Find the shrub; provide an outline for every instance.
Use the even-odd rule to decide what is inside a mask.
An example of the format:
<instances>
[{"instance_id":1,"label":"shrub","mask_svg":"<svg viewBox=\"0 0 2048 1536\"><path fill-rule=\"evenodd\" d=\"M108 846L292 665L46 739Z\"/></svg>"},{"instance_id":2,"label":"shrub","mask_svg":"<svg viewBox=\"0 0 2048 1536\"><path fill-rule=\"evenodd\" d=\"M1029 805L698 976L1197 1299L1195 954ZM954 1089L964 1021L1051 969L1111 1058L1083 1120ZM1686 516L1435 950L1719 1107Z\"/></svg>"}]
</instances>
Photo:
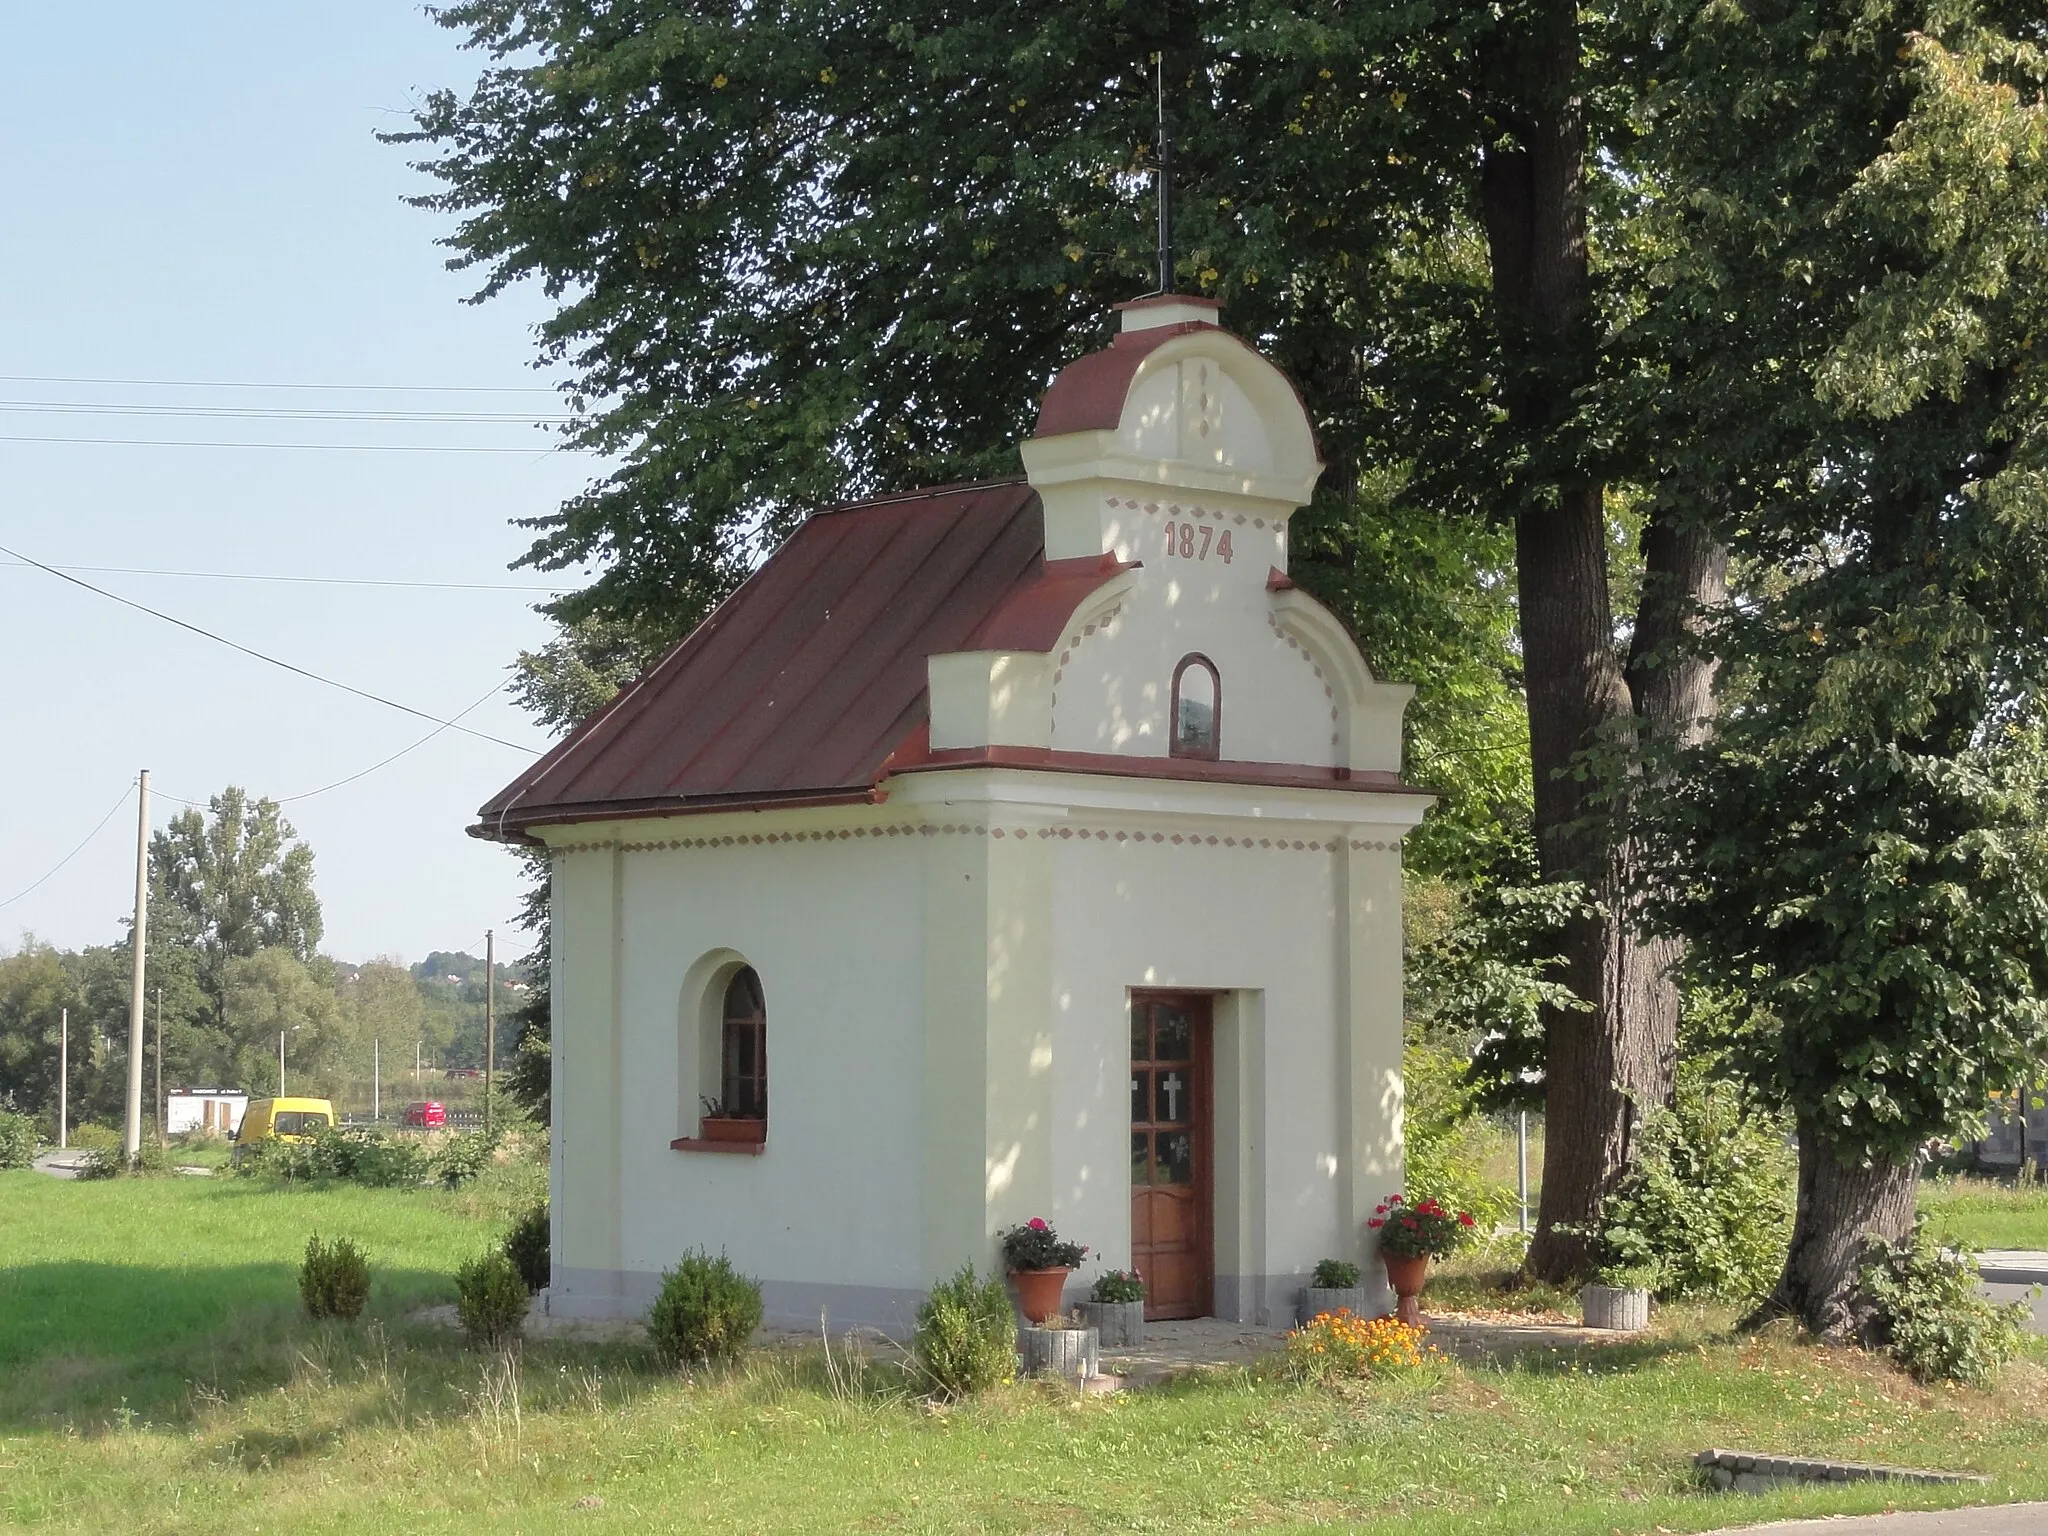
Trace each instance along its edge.
<instances>
[{"instance_id":1,"label":"shrub","mask_svg":"<svg viewBox=\"0 0 2048 1536\"><path fill-rule=\"evenodd\" d=\"M1419 1367L1423 1361L1422 1342L1427 1330L1390 1316L1366 1319L1342 1309L1321 1313L1287 1335L1284 1359L1290 1371L1303 1379L1318 1380L1333 1376L1362 1377L1391 1374Z\"/></svg>"},{"instance_id":2,"label":"shrub","mask_svg":"<svg viewBox=\"0 0 2048 1536\"><path fill-rule=\"evenodd\" d=\"M551 1277L550 1216L548 1203L543 1202L531 1208L514 1222L503 1241L502 1250L517 1270L529 1293L536 1293L548 1285Z\"/></svg>"},{"instance_id":3,"label":"shrub","mask_svg":"<svg viewBox=\"0 0 2048 1536\"><path fill-rule=\"evenodd\" d=\"M174 1174L175 1168L168 1151L151 1141L144 1141L139 1148L134 1166L130 1167L120 1148L96 1148L88 1152L77 1166L76 1177L87 1180L108 1179L125 1176L161 1176Z\"/></svg>"},{"instance_id":4,"label":"shrub","mask_svg":"<svg viewBox=\"0 0 2048 1536\"><path fill-rule=\"evenodd\" d=\"M938 1394L954 1400L1012 1380L1016 1371L1016 1319L1007 1291L999 1278L980 1282L971 1263L948 1280L935 1285L917 1314L913 1346L915 1363Z\"/></svg>"},{"instance_id":5,"label":"shrub","mask_svg":"<svg viewBox=\"0 0 2048 1536\"><path fill-rule=\"evenodd\" d=\"M1362 1276L1361 1266L1354 1262L1327 1258L1318 1261L1313 1272L1311 1284L1314 1288L1331 1289L1351 1289L1359 1286Z\"/></svg>"},{"instance_id":6,"label":"shrub","mask_svg":"<svg viewBox=\"0 0 2048 1536\"><path fill-rule=\"evenodd\" d=\"M459 1265L456 1275L458 1293L457 1316L465 1335L478 1347L497 1349L509 1346L521 1337L531 1298L514 1264L501 1252L489 1252Z\"/></svg>"},{"instance_id":7,"label":"shrub","mask_svg":"<svg viewBox=\"0 0 2048 1536\"><path fill-rule=\"evenodd\" d=\"M708 1364L737 1358L764 1317L759 1283L737 1272L723 1254L715 1258L700 1252L685 1255L675 1268L664 1273L661 1289L648 1319L649 1335L663 1363L672 1366Z\"/></svg>"},{"instance_id":8,"label":"shrub","mask_svg":"<svg viewBox=\"0 0 2048 1536\"><path fill-rule=\"evenodd\" d=\"M310 1317L353 1319L363 1311L369 1293L370 1273L367 1258L347 1237L323 1244L317 1234L310 1236L298 1275L300 1295Z\"/></svg>"},{"instance_id":9,"label":"shrub","mask_svg":"<svg viewBox=\"0 0 2048 1536\"><path fill-rule=\"evenodd\" d=\"M319 1176L320 1161L316 1156L316 1144L287 1142L265 1139L237 1145L231 1164L232 1172L241 1177L267 1177L281 1180L286 1183L309 1182Z\"/></svg>"},{"instance_id":10,"label":"shrub","mask_svg":"<svg viewBox=\"0 0 2048 1536\"><path fill-rule=\"evenodd\" d=\"M112 1149L95 1148L88 1150L76 1165L76 1178L83 1180L96 1180L117 1178L126 1172L125 1158L118 1148Z\"/></svg>"},{"instance_id":11,"label":"shrub","mask_svg":"<svg viewBox=\"0 0 2048 1536\"><path fill-rule=\"evenodd\" d=\"M1135 1269L1128 1270L1108 1270L1094 1281L1091 1291L1091 1301L1102 1304L1124 1304L1142 1301L1145 1295L1145 1286L1140 1272Z\"/></svg>"},{"instance_id":12,"label":"shrub","mask_svg":"<svg viewBox=\"0 0 2048 1536\"><path fill-rule=\"evenodd\" d=\"M1079 1267L1089 1251L1086 1246L1060 1239L1055 1229L1041 1217L1033 1217L1028 1222L1004 1231L999 1237L1006 1265L1013 1271Z\"/></svg>"},{"instance_id":13,"label":"shrub","mask_svg":"<svg viewBox=\"0 0 2048 1536\"><path fill-rule=\"evenodd\" d=\"M32 1165L38 1138L35 1123L30 1116L0 1110L0 1170L28 1168Z\"/></svg>"},{"instance_id":14,"label":"shrub","mask_svg":"<svg viewBox=\"0 0 2048 1536\"><path fill-rule=\"evenodd\" d=\"M329 1127L319 1133L312 1144L305 1164L315 1179L333 1179L376 1188L413 1186L421 1183L426 1171L427 1157L414 1140L390 1138L372 1131Z\"/></svg>"},{"instance_id":15,"label":"shrub","mask_svg":"<svg viewBox=\"0 0 2048 1536\"><path fill-rule=\"evenodd\" d=\"M69 1150L86 1151L120 1149L123 1139L122 1132L115 1128L95 1122L86 1122L70 1126L68 1134Z\"/></svg>"},{"instance_id":16,"label":"shrub","mask_svg":"<svg viewBox=\"0 0 2048 1536\"><path fill-rule=\"evenodd\" d=\"M1870 1339L1919 1381L1952 1381L1979 1387L1989 1386L2001 1367L2018 1353L2024 1342L2025 1303L1997 1305L1979 1293L1977 1250L1965 1244L1945 1252L1921 1217L1910 1235L1895 1246L1874 1242L1859 1275L1861 1297L1871 1310Z\"/></svg>"},{"instance_id":17,"label":"shrub","mask_svg":"<svg viewBox=\"0 0 2048 1536\"><path fill-rule=\"evenodd\" d=\"M1648 1283L1661 1297L1714 1298L1746 1303L1765 1295L1777 1278L1791 1232L1794 1192L1791 1158L1785 1147L1783 1127L1772 1119L1747 1116L1735 1089L1709 1079L1703 1066L1690 1062L1681 1068L1672 1106L1646 1114L1635 1135L1635 1161L1603 1202L1599 1240L1604 1267L1649 1276Z\"/></svg>"},{"instance_id":18,"label":"shrub","mask_svg":"<svg viewBox=\"0 0 2048 1536\"><path fill-rule=\"evenodd\" d=\"M478 1177L490 1164L498 1146L499 1132L460 1133L450 1136L431 1157L429 1165L433 1177L449 1189L456 1189Z\"/></svg>"}]
</instances>

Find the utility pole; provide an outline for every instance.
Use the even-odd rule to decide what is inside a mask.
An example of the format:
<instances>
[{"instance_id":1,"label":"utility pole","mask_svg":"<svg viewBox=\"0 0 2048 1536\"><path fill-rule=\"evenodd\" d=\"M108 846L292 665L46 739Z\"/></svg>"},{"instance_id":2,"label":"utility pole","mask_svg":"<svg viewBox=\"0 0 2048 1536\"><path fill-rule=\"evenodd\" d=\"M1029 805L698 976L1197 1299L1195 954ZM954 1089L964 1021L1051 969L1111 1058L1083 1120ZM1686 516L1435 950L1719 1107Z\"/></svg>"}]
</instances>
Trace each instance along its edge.
<instances>
[{"instance_id":1,"label":"utility pole","mask_svg":"<svg viewBox=\"0 0 2048 1536\"><path fill-rule=\"evenodd\" d=\"M280 1030L278 1052L278 1085L277 1096L282 1099L285 1095L285 1070L286 1034L285 1030Z\"/></svg>"},{"instance_id":2,"label":"utility pole","mask_svg":"<svg viewBox=\"0 0 2048 1536\"><path fill-rule=\"evenodd\" d=\"M68 1007L61 1011L60 1034L60 1083L58 1128L59 1132L59 1150L65 1150L68 1145Z\"/></svg>"},{"instance_id":3,"label":"utility pole","mask_svg":"<svg viewBox=\"0 0 2048 1536\"><path fill-rule=\"evenodd\" d=\"M484 1128L487 1134L492 1126L492 1103L495 1050L495 985L494 930L487 930L486 939L487 990Z\"/></svg>"},{"instance_id":4,"label":"utility pole","mask_svg":"<svg viewBox=\"0 0 2048 1536\"><path fill-rule=\"evenodd\" d=\"M139 1158L141 1139L141 1105L144 1038L150 809L149 770L140 770L135 902L132 938L133 956L127 1090L123 1148L125 1161L132 1166Z\"/></svg>"},{"instance_id":5,"label":"utility pole","mask_svg":"<svg viewBox=\"0 0 2048 1536\"><path fill-rule=\"evenodd\" d=\"M156 1140L160 1147L165 1144L164 1123L166 1108L163 1092L162 1070L163 1030L161 985L155 988L155 1012L156 1016L154 1076L155 1104L153 1115L156 1126Z\"/></svg>"},{"instance_id":6,"label":"utility pole","mask_svg":"<svg viewBox=\"0 0 2048 1536\"><path fill-rule=\"evenodd\" d=\"M373 1037L373 1122L381 1120L381 1040Z\"/></svg>"},{"instance_id":7,"label":"utility pole","mask_svg":"<svg viewBox=\"0 0 2048 1536\"><path fill-rule=\"evenodd\" d=\"M1525 1108L1519 1112L1517 1134L1518 1188L1519 1214L1518 1231L1525 1236L1529 1230L1528 1142L1528 1114Z\"/></svg>"},{"instance_id":8,"label":"utility pole","mask_svg":"<svg viewBox=\"0 0 2048 1536\"><path fill-rule=\"evenodd\" d=\"M420 1079L421 1065L420 1059L421 1049L421 1042L415 1041L415 1062L413 1070L414 1085L416 1090Z\"/></svg>"}]
</instances>

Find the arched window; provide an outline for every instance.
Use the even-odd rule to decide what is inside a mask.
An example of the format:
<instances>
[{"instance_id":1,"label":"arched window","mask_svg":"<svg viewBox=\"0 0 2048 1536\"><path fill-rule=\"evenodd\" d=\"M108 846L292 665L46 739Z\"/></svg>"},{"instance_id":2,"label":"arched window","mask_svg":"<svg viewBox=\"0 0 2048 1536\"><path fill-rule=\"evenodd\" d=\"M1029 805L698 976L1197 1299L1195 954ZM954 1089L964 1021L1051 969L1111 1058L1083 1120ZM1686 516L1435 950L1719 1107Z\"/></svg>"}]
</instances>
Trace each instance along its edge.
<instances>
[{"instance_id":1,"label":"arched window","mask_svg":"<svg viewBox=\"0 0 2048 1536\"><path fill-rule=\"evenodd\" d=\"M1172 756L1216 760L1219 755L1220 727L1220 679L1213 662L1199 653L1190 653L1177 665L1172 682L1172 732L1169 751Z\"/></svg>"},{"instance_id":2,"label":"arched window","mask_svg":"<svg viewBox=\"0 0 2048 1536\"><path fill-rule=\"evenodd\" d=\"M721 1040L720 1103L726 1117L765 1119L767 1112L767 1066L765 1040L765 1007L758 975L752 967L743 967L730 979L724 998Z\"/></svg>"}]
</instances>

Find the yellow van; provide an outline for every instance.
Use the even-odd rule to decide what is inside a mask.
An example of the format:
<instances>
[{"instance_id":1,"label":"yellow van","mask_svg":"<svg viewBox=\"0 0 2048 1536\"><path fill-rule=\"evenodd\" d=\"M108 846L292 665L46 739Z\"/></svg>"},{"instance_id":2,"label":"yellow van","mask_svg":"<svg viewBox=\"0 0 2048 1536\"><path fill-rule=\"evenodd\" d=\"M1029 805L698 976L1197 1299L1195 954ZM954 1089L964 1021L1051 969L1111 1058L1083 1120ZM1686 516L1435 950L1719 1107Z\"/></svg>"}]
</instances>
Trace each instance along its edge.
<instances>
[{"instance_id":1,"label":"yellow van","mask_svg":"<svg viewBox=\"0 0 2048 1536\"><path fill-rule=\"evenodd\" d=\"M279 1097L252 1101L245 1112L235 1137L236 1155L258 1143L266 1141L310 1142L322 1131L335 1126L336 1118L331 1102L325 1099L298 1097Z\"/></svg>"}]
</instances>

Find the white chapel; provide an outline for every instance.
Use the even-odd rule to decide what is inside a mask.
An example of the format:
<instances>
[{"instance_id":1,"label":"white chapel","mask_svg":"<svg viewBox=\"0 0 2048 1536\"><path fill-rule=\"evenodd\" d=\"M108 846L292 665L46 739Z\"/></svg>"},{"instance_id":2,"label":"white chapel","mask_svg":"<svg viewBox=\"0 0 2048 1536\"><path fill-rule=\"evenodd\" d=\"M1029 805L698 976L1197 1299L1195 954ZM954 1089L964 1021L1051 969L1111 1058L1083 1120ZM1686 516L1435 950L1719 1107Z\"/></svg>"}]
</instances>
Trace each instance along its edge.
<instances>
[{"instance_id":1,"label":"white chapel","mask_svg":"<svg viewBox=\"0 0 2048 1536\"><path fill-rule=\"evenodd\" d=\"M1399 779L1405 686L1375 680L1346 627L1288 579L1288 527L1321 471L1310 424L1287 378L1219 324L1213 302L1169 295L1123 305L1117 339L1058 375L1012 481L922 490L819 511L695 632L481 809L476 835L547 848L553 875L553 1313L587 1317L637 1314L685 1250L723 1251L762 1283L770 1323L906 1328L930 1285L967 1263L999 1273L998 1231L1038 1215L1094 1250L1068 1301L1104 1266L1142 1270L1150 1315L1283 1323L1317 1259L1369 1259L1365 1218L1402 1180L1401 840L1429 802Z\"/></svg>"}]
</instances>

